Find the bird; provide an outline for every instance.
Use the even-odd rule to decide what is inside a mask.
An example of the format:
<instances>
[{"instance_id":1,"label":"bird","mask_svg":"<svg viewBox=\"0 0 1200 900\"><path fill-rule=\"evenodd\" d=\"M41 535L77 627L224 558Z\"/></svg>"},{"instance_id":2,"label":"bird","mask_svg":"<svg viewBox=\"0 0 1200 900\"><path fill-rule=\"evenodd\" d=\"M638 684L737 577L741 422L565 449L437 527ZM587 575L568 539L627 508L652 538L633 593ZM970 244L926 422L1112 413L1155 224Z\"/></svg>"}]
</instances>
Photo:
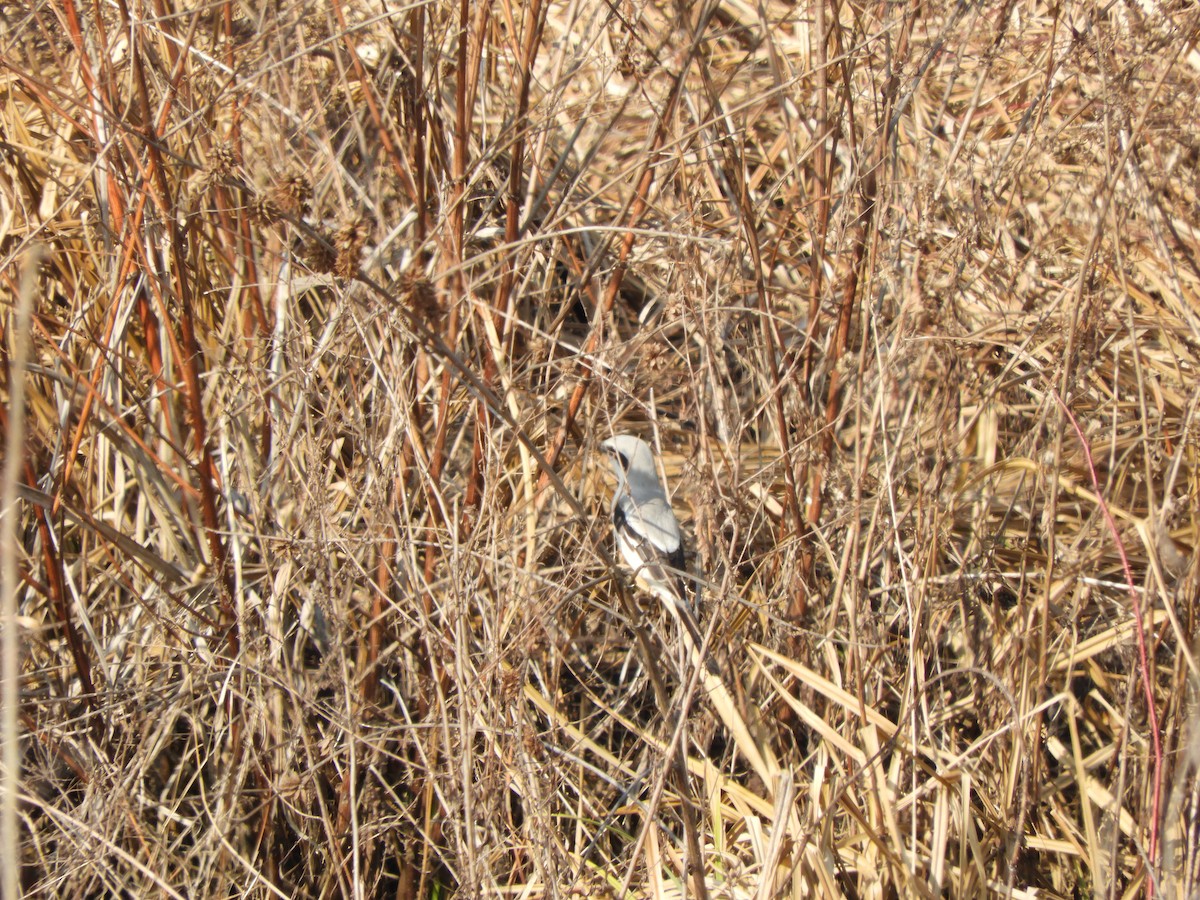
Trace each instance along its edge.
<instances>
[{"instance_id":1,"label":"bird","mask_svg":"<svg viewBox=\"0 0 1200 900\"><path fill-rule=\"evenodd\" d=\"M617 545L623 560L632 571L638 584L658 598L680 625L686 658L690 658L706 695L737 746L746 757L755 771L772 792L780 766L768 743L757 739L745 721L732 694L724 683L720 666L709 656L689 598L688 583L697 584L687 573L681 531L665 489L659 478L652 449L644 440L628 434L608 438L599 445L608 453L618 481L612 504L612 516Z\"/></svg>"},{"instance_id":2,"label":"bird","mask_svg":"<svg viewBox=\"0 0 1200 900\"><path fill-rule=\"evenodd\" d=\"M610 455L610 462L618 481L612 504L612 516L616 543L622 558L632 572L637 583L660 601L680 624L693 653L704 643L689 598L691 594L681 531L665 489L658 476L653 451L646 442L633 435L622 434L603 441L600 447Z\"/></svg>"}]
</instances>

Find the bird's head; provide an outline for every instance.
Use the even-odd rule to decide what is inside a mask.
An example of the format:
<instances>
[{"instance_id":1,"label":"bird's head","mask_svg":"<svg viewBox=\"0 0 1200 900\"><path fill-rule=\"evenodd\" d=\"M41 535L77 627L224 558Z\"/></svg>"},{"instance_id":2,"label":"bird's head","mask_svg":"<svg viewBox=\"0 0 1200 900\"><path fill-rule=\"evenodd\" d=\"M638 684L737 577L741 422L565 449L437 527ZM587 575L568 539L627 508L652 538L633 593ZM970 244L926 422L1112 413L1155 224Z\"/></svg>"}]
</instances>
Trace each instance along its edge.
<instances>
[{"instance_id":1,"label":"bird's head","mask_svg":"<svg viewBox=\"0 0 1200 900\"><path fill-rule=\"evenodd\" d=\"M619 480L636 488L643 496L662 495L663 491L659 481L653 452L649 444L634 435L617 435L602 442L601 447L610 457L610 463Z\"/></svg>"},{"instance_id":2,"label":"bird's head","mask_svg":"<svg viewBox=\"0 0 1200 900\"><path fill-rule=\"evenodd\" d=\"M628 475L632 469L646 467L653 472L653 455L650 446L644 441L632 435L617 435L602 442L600 446L609 456L614 470L619 475Z\"/></svg>"}]
</instances>

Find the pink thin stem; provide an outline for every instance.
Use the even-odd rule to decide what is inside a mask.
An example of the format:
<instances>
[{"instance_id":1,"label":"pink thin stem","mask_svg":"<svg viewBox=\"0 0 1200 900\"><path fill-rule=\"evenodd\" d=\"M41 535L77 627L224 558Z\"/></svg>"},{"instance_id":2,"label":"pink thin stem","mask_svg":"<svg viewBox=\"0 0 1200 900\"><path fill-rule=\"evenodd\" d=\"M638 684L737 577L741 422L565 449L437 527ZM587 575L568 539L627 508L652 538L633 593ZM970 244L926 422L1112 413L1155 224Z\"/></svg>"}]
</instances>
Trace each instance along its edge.
<instances>
[{"instance_id":1,"label":"pink thin stem","mask_svg":"<svg viewBox=\"0 0 1200 900\"><path fill-rule=\"evenodd\" d=\"M1118 551L1133 609L1139 661L1145 695L1154 756L1153 777L1152 812L1148 844L1148 857L1152 868L1147 880L1146 897L1153 898L1153 867L1157 853L1162 783L1162 753L1158 720L1149 667L1146 640L1142 617L1141 603L1134 583L1132 571L1123 542L1119 535L1115 521L1102 494L1089 445L1075 417L1056 391L1051 388L1054 398L1069 420L1081 444L1098 503Z\"/></svg>"}]
</instances>

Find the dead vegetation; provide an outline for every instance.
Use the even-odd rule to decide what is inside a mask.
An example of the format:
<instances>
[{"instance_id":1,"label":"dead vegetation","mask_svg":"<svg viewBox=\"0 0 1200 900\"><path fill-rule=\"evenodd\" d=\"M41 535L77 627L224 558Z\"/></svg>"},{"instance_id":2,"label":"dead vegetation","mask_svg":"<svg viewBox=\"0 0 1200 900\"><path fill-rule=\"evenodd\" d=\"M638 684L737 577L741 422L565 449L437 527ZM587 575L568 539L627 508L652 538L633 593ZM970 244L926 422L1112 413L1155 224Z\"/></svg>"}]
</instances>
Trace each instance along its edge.
<instances>
[{"instance_id":1,"label":"dead vegetation","mask_svg":"<svg viewBox=\"0 0 1200 900\"><path fill-rule=\"evenodd\" d=\"M19 784L4 795L25 894L67 896L715 896L1185 897L1200 888L1200 737L1195 735L1198 487L1200 13L1192 3L1006 4L489 3L95 3L0 4L0 256L6 492L19 500L3 531L20 643ZM631 431L658 443L706 586L702 622L763 759L754 767L677 659L670 623L613 569L600 438Z\"/></svg>"}]
</instances>

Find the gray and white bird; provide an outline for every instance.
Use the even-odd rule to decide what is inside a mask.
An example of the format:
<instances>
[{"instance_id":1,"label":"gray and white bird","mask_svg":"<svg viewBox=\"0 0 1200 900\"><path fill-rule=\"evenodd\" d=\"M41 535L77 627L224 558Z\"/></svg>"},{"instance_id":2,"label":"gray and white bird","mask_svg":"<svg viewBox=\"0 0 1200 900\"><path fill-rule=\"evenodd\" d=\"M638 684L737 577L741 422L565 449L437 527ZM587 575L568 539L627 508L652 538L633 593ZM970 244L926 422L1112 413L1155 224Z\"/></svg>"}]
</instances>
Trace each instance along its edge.
<instances>
[{"instance_id":1,"label":"gray and white bird","mask_svg":"<svg viewBox=\"0 0 1200 900\"><path fill-rule=\"evenodd\" d=\"M758 740L747 725L715 662L705 656L702 635L689 601L688 583L694 581L687 575L681 532L665 490L658 477L653 451L647 443L631 435L620 435L601 442L601 447L609 453L618 484L611 507L617 546L623 559L633 572L638 583L660 600L680 625L686 656L694 665L706 695L738 747L767 786L774 786L780 767L769 744Z\"/></svg>"},{"instance_id":2,"label":"gray and white bird","mask_svg":"<svg viewBox=\"0 0 1200 900\"><path fill-rule=\"evenodd\" d=\"M611 457L610 462L619 482L611 505L616 543L623 559L632 571L638 584L657 597L682 626L692 651L698 650L702 642L701 634L689 601L690 594L681 532L666 492L658 476L653 451L647 443L633 435L619 435L602 442L601 446Z\"/></svg>"}]
</instances>

